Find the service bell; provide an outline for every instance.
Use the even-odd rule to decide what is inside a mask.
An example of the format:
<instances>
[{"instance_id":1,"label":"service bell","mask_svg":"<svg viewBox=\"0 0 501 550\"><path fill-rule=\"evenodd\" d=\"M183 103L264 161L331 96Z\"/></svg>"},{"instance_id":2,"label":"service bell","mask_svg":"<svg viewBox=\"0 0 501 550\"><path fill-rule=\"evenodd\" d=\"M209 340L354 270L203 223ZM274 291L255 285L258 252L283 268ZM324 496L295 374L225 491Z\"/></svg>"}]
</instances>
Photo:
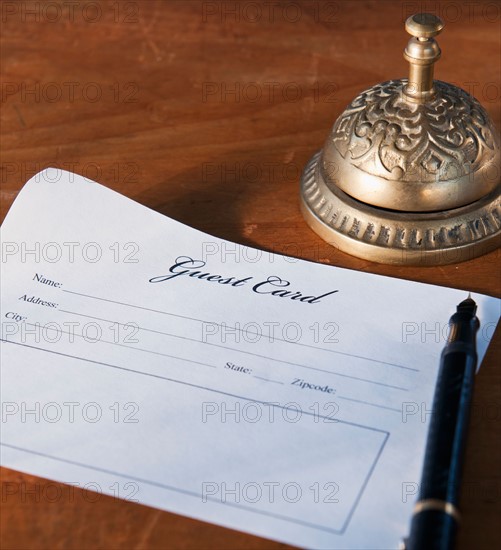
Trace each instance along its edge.
<instances>
[{"instance_id":1,"label":"service bell","mask_svg":"<svg viewBox=\"0 0 501 550\"><path fill-rule=\"evenodd\" d=\"M501 244L500 165L500 139L488 115L478 101L461 88L433 79L434 65L442 53L434 38L444 27L442 20L433 14L418 14L408 18L405 27L411 37L404 52L404 57L410 64L409 78L389 81L375 85L357 96L336 121L323 149L312 157L301 176L301 207L307 222L323 239L347 253L380 263L418 265L439 265L468 260L493 250Z\"/></svg>"}]
</instances>

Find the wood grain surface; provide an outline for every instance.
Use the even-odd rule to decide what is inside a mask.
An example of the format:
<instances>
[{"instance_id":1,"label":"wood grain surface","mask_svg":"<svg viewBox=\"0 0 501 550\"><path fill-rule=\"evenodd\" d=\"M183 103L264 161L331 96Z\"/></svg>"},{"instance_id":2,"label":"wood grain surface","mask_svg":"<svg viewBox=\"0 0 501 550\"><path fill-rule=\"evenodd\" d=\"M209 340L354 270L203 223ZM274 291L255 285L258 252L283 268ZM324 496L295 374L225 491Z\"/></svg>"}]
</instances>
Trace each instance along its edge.
<instances>
[{"instance_id":1,"label":"wood grain surface","mask_svg":"<svg viewBox=\"0 0 501 550\"><path fill-rule=\"evenodd\" d=\"M444 267L389 267L351 257L322 242L305 224L299 212L298 177L307 160L322 145L333 122L355 95L377 82L407 76L407 65L401 54L408 38L404 30L405 17L419 11L432 11L445 19L446 28L439 39L443 54L436 69L436 78L457 84L474 94L488 111L499 131L501 126L500 95L501 49L501 6L499 2L371 1L206 2L195 0L142 0L134 2L1 1L1 213L3 218L27 178L49 165L68 169L96 180L163 214L221 238L327 264L501 296L500 250L480 258ZM51 482L4 468L2 474L1 548L6 549L275 549L284 545L113 498L75 490L73 498L50 499L43 495ZM501 372L499 365L501 335L498 330L478 377L466 459L461 507L464 517L457 547L462 550L500 548Z\"/></svg>"}]
</instances>

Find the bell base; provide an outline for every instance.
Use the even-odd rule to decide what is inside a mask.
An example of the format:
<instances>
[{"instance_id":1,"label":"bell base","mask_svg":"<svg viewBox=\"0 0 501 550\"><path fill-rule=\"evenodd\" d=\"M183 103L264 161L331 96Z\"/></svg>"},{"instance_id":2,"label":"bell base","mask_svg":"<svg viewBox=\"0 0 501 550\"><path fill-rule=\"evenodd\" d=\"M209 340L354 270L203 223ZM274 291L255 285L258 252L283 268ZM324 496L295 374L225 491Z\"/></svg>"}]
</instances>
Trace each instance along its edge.
<instances>
[{"instance_id":1,"label":"bell base","mask_svg":"<svg viewBox=\"0 0 501 550\"><path fill-rule=\"evenodd\" d=\"M438 212L421 213L392 211L371 206L352 198L332 183L328 186L322 176L319 162L322 152L318 152L309 161L301 177L301 210L308 224L322 239L344 252L357 257L380 263L397 265L430 266L451 264L469 260L490 252L501 245L501 203L500 186L484 197L466 206Z\"/></svg>"}]
</instances>

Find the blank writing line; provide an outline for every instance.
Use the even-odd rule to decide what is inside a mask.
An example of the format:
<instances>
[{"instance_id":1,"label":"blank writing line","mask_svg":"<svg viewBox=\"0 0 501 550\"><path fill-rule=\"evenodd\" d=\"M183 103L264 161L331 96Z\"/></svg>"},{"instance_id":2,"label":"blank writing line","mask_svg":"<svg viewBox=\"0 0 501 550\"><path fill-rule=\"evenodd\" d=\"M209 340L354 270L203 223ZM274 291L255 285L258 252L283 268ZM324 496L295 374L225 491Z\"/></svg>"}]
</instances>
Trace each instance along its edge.
<instances>
[{"instance_id":1,"label":"blank writing line","mask_svg":"<svg viewBox=\"0 0 501 550\"><path fill-rule=\"evenodd\" d=\"M400 413L403 412L399 409L385 406L369 402L352 398L350 398L338 395L337 398L367 405L396 412Z\"/></svg>"},{"instance_id":2,"label":"blank writing line","mask_svg":"<svg viewBox=\"0 0 501 550\"><path fill-rule=\"evenodd\" d=\"M295 342L277 337L273 335L273 340L278 340L286 343L328 352L360 359L385 365L399 368L415 372L419 372L419 369L405 366L398 364L383 361L369 357L362 356L307 344L299 342ZM194 321L215 325L221 327L224 325L214 322L173 313L161 310L154 309L109 299L68 290L60 289L64 292L90 298L144 310ZM226 326L227 329L243 332L257 336L261 336L261 334L241 328Z\"/></svg>"},{"instance_id":3,"label":"blank writing line","mask_svg":"<svg viewBox=\"0 0 501 550\"><path fill-rule=\"evenodd\" d=\"M143 348L138 348L114 342L111 342L103 339L99 339L99 341L105 343L144 352L162 356L187 362L208 367L215 368L219 368L213 365L184 358L152 350L148 350ZM56 328L48 326L44 326L44 329L48 329L73 336L76 336L80 338L85 338L82 334L75 333L61 330L60 328ZM26 325L36 327L36 324L26 322Z\"/></svg>"},{"instance_id":4,"label":"blank writing line","mask_svg":"<svg viewBox=\"0 0 501 550\"><path fill-rule=\"evenodd\" d=\"M284 384L283 382L269 379L255 375L254 374L254 378L256 378L264 381L271 382L283 385Z\"/></svg>"},{"instance_id":5,"label":"blank writing line","mask_svg":"<svg viewBox=\"0 0 501 550\"><path fill-rule=\"evenodd\" d=\"M0 341L19 346L74 359L123 371L155 378L219 394L247 401L275 407L279 409L291 411L297 413L297 408L283 406L273 402L269 402L251 398L196 384L160 375L137 370L125 367L60 352L23 343L0 338ZM348 421L342 420L336 420L336 422L385 434L389 437L389 433L385 430ZM332 423L332 418L314 413L310 413L306 411L301 411L301 413L312 417L325 419Z\"/></svg>"},{"instance_id":6,"label":"blank writing line","mask_svg":"<svg viewBox=\"0 0 501 550\"><path fill-rule=\"evenodd\" d=\"M260 355L258 356L269 360L292 365L308 369L322 372L336 376L347 378L398 390L403 391L407 391L409 389L371 380L344 374L314 367L286 361ZM167 354L146 349L108 341L100 338L98 341L112 345L123 347L125 348L168 357L206 366L217 368L216 366ZM61 330L61 329L48 326L44 326L44 328L71 335L77 336L83 339L83 335ZM26 325L37 327L37 324L26 323Z\"/></svg>"},{"instance_id":7,"label":"blank writing line","mask_svg":"<svg viewBox=\"0 0 501 550\"><path fill-rule=\"evenodd\" d=\"M180 339L218 347L254 356L277 362L322 372L374 384L390 388L404 391L408 391L407 388L391 385L367 379L361 377L357 377L315 367L275 358L264 355L217 344L206 342L188 337L176 335L142 327L136 324L139 329ZM117 324L124 326L132 326L128 323L121 323L111 320L74 312L60 309L59 311L70 314ZM143 351L149 351L131 346L100 340L104 342Z\"/></svg>"}]
</instances>

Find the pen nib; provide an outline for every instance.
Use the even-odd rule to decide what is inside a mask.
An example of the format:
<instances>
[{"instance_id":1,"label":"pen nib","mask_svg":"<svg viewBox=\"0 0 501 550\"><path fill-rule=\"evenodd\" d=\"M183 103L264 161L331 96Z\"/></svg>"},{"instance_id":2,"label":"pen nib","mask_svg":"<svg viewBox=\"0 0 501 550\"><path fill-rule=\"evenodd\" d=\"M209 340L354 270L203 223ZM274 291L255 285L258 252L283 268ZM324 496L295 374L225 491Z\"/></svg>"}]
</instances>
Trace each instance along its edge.
<instances>
[{"instance_id":1,"label":"pen nib","mask_svg":"<svg viewBox=\"0 0 501 550\"><path fill-rule=\"evenodd\" d=\"M470 313L471 315L475 315L476 313L477 307L476 303L471 297L471 293L469 293L468 298L461 302L457 307L457 311L460 312Z\"/></svg>"}]
</instances>

